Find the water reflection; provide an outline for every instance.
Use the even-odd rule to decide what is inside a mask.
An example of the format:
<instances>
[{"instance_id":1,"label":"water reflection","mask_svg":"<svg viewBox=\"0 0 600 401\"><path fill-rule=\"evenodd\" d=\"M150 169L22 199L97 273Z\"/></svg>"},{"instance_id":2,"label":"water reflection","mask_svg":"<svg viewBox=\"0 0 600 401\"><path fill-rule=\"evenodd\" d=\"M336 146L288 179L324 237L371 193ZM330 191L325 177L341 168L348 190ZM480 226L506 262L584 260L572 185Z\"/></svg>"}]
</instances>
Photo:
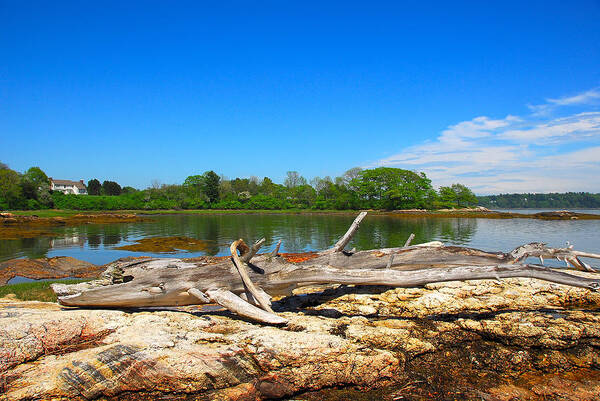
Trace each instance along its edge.
<instances>
[{"instance_id":1,"label":"water reflection","mask_svg":"<svg viewBox=\"0 0 600 401\"><path fill-rule=\"evenodd\" d=\"M84 246L86 238L82 236L78 235L70 235L63 237L57 238L53 238L50 242L50 248L62 248L69 247L77 245L78 246Z\"/></svg>"},{"instance_id":2,"label":"water reflection","mask_svg":"<svg viewBox=\"0 0 600 401\"><path fill-rule=\"evenodd\" d=\"M458 245L464 245L470 242L477 229L477 219L446 219L440 223L440 231L439 236L443 242L451 242Z\"/></svg>"},{"instance_id":3,"label":"water reflection","mask_svg":"<svg viewBox=\"0 0 600 401\"><path fill-rule=\"evenodd\" d=\"M87 237L87 242L89 247L93 249L95 249L99 248L102 242L102 238L101 234L97 233L89 233Z\"/></svg>"},{"instance_id":4,"label":"water reflection","mask_svg":"<svg viewBox=\"0 0 600 401\"><path fill-rule=\"evenodd\" d=\"M214 256L218 254L220 249L218 241L220 237L219 234L219 224L214 220L210 220L206 222L206 237L203 239L209 240L213 240L206 243L209 244L208 245L205 251L207 255ZM200 224L197 220L194 225L197 229Z\"/></svg>"},{"instance_id":5,"label":"water reflection","mask_svg":"<svg viewBox=\"0 0 600 401\"><path fill-rule=\"evenodd\" d=\"M251 243L263 237L267 240L264 249L269 250L281 239L283 252L298 252L330 248L346 230L354 219L353 215L316 215L271 214L241 215L157 216L153 221L134 223L98 225L92 224L55 228L56 238L41 237L26 239L0 241L0 261L18 257L71 256L97 264L107 263L120 257L147 255L168 256L163 254L141 253L113 249L146 237L186 236L207 241L207 248L202 252L184 252L173 254L177 257L188 257L202 255L225 255L229 253L229 244L240 237ZM600 221L549 221L522 219L501 220L410 217L368 215L348 248L366 249L402 246L411 233L415 234L414 244L437 240L454 245L465 245L487 250L497 250L508 251L519 245L534 241L545 241L551 246L564 246L567 239L579 249L591 252L600 252L596 235L600 230Z\"/></svg>"},{"instance_id":6,"label":"water reflection","mask_svg":"<svg viewBox=\"0 0 600 401\"><path fill-rule=\"evenodd\" d=\"M21 257L34 258L43 258L52 247L52 237L42 236L44 237L14 239L8 240L0 240L0 261Z\"/></svg>"}]
</instances>

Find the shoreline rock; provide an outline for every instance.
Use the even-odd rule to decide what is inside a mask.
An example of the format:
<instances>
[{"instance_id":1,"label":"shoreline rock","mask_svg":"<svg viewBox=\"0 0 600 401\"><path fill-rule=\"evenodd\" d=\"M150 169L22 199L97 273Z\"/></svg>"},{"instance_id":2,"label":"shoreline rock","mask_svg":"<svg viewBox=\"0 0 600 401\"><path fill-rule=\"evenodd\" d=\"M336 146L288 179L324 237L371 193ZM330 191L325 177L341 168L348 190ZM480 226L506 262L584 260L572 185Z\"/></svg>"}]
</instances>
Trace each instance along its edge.
<instances>
[{"instance_id":1,"label":"shoreline rock","mask_svg":"<svg viewBox=\"0 0 600 401\"><path fill-rule=\"evenodd\" d=\"M291 321L286 327L279 328L250 323L215 307L164 308L160 310L104 310L62 309L58 304L0 300L0 381L5 400L44 399L112 399L135 400L153 397L207 400L252 400L291 397L308 400L374 397L385 400L400 399L530 400L559 399L593 400L600 398L600 294L530 279L509 279L500 283L488 280L429 285L423 288L341 287L325 290L318 287L273 303L276 310Z\"/></svg>"}]
</instances>

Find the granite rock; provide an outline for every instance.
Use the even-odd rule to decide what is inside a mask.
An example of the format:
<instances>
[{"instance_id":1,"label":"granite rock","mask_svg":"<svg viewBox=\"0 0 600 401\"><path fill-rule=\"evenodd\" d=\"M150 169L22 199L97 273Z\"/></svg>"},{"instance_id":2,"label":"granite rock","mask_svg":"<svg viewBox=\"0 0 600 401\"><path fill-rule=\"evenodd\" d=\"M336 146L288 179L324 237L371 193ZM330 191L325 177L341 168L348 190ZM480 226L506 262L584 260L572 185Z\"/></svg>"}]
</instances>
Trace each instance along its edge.
<instances>
[{"instance_id":1,"label":"granite rock","mask_svg":"<svg viewBox=\"0 0 600 401\"><path fill-rule=\"evenodd\" d=\"M357 401L362 396L383 399L415 399L532 400L555 399L591 400L600 399L600 300L597 293L528 279L435 284L413 289L392 289L381 287L358 287L316 288L276 302L273 307L291 323L279 328L248 322L217 308L190 307L132 311L64 309L55 303L0 301L0 398L7 400L54 399L137 399L154 398L216 400L251 400L290 397L297 399L344 399L350 390Z\"/></svg>"}]
</instances>

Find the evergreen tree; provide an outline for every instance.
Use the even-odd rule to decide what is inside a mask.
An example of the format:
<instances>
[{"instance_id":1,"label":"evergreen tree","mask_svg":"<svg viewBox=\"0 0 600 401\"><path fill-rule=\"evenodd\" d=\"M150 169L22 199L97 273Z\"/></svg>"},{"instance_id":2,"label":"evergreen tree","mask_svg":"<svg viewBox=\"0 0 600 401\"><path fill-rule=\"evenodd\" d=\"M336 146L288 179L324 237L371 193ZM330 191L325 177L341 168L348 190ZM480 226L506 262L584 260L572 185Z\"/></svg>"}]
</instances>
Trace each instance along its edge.
<instances>
[{"instance_id":1,"label":"evergreen tree","mask_svg":"<svg viewBox=\"0 0 600 401\"><path fill-rule=\"evenodd\" d=\"M207 196L210 203L216 203L219 199L219 186L220 178L213 170L203 173L204 186L203 191L206 196Z\"/></svg>"},{"instance_id":2,"label":"evergreen tree","mask_svg":"<svg viewBox=\"0 0 600 401\"><path fill-rule=\"evenodd\" d=\"M87 191L89 195L101 195L102 187L102 186L99 181L100 180L94 179L88 181L87 187Z\"/></svg>"},{"instance_id":3,"label":"evergreen tree","mask_svg":"<svg viewBox=\"0 0 600 401\"><path fill-rule=\"evenodd\" d=\"M106 195L113 196L117 196L121 194L121 188L119 184L113 181L104 181L102 185L102 192Z\"/></svg>"}]
</instances>

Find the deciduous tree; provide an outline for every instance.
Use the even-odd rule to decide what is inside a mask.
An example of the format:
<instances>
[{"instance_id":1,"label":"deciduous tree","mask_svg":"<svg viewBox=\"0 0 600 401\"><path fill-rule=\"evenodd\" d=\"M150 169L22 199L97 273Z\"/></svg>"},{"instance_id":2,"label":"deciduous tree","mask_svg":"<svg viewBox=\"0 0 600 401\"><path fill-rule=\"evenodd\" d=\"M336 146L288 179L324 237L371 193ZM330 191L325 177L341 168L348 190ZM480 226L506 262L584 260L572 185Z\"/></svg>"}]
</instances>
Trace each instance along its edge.
<instances>
[{"instance_id":1,"label":"deciduous tree","mask_svg":"<svg viewBox=\"0 0 600 401\"><path fill-rule=\"evenodd\" d=\"M284 184L287 188L294 188L298 186L304 185L308 184L305 178L301 176L300 175L297 171L289 171L285 174L287 175Z\"/></svg>"},{"instance_id":2,"label":"deciduous tree","mask_svg":"<svg viewBox=\"0 0 600 401\"><path fill-rule=\"evenodd\" d=\"M20 185L20 177L18 173L8 168L0 169L0 209L10 209L19 207L22 203L23 198L22 189Z\"/></svg>"}]
</instances>

